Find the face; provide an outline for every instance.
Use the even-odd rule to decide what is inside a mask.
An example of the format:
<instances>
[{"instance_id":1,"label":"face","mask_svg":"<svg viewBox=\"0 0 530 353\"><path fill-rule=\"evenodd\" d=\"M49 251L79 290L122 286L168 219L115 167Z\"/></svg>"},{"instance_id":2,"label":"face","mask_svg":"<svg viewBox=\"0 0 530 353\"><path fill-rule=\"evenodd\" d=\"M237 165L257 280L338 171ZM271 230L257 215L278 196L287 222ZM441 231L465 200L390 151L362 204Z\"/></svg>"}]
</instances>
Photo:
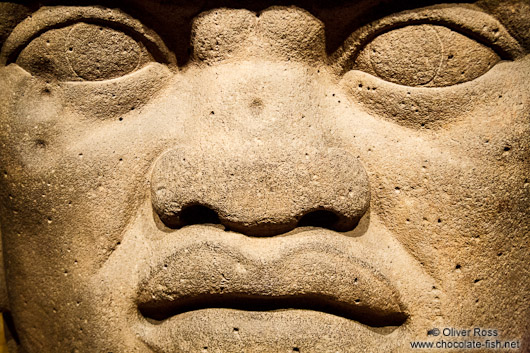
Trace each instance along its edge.
<instances>
[{"instance_id":1,"label":"face","mask_svg":"<svg viewBox=\"0 0 530 353\"><path fill-rule=\"evenodd\" d=\"M426 332L432 328L481 329L497 330L494 339L519 341L519 352L529 348L530 282L528 274L530 117L529 3L515 0L442 5L429 3L404 8L403 1L361 1L322 6L311 1L288 6L221 4L131 1L126 4L33 7L0 2L3 43L0 72L0 218L7 293L3 309L12 336L10 351L27 352L411 352L411 341L440 341Z\"/></svg>"}]
</instances>

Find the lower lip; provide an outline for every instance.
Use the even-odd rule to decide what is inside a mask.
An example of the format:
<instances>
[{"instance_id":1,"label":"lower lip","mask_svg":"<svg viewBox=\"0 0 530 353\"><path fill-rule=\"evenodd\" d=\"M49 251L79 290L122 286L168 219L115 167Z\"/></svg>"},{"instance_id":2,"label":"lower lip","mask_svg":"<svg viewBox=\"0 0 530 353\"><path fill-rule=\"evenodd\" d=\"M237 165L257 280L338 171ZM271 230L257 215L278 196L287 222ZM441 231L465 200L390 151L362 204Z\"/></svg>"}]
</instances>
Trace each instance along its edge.
<instances>
[{"instance_id":1,"label":"lower lip","mask_svg":"<svg viewBox=\"0 0 530 353\"><path fill-rule=\"evenodd\" d=\"M242 351L257 352L346 352L371 351L376 346L378 351L392 352L397 346L404 327L390 327L374 328L363 325L355 321L322 312L300 309L291 309L272 311L248 311L232 309L214 308L186 312L159 323L154 324L143 319L137 328L137 332L141 339L155 352L238 352Z\"/></svg>"}]
</instances>

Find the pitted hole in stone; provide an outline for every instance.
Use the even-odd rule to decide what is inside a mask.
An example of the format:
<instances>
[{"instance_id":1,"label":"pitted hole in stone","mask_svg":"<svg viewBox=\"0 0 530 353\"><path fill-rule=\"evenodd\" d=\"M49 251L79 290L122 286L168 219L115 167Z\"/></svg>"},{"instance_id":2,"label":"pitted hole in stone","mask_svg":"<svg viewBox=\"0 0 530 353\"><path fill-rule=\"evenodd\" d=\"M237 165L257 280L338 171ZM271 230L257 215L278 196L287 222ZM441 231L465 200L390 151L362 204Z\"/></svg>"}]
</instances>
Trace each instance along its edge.
<instances>
[{"instance_id":1,"label":"pitted hole in stone","mask_svg":"<svg viewBox=\"0 0 530 353\"><path fill-rule=\"evenodd\" d=\"M198 205L191 205L183 208L180 217L181 224L184 226L186 225L203 224L220 224L219 218L216 212L210 208L206 206L197 204Z\"/></svg>"},{"instance_id":2,"label":"pitted hole in stone","mask_svg":"<svg viewBox=\"0 0 530 353\"><path fill-rule=\"evenodd\" d=\"M250 111L255 115L259 115L262 111L264 107L264 104L261 98L255 98L250 102L249 107Z\"/></svg>"},{"instance_id":3,"label":"pitted hole in stone","mask_svg":"<svg viewBox=\"0 0 530 353\"><path fill-rule=\"evenodd\" d=\"M47 144L45 140L41 139L37 139L36 141L35 139L35 145L37 148L44 149L47 147Z\"/></svg>"}]
</instances>

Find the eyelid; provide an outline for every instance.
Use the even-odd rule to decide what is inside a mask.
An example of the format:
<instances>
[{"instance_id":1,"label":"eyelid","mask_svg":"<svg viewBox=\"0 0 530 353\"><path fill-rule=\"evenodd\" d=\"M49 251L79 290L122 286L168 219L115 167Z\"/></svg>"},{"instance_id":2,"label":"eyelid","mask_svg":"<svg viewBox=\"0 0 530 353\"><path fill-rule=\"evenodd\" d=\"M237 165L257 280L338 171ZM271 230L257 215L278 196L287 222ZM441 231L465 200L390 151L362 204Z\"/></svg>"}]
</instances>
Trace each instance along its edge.
<instances>
[{"instance_id":1,"label":"eyelid","mask_svg":"<svg viewBox=\"0 0 530 353\"><path fill-rule=\"evenodd\" d=\"M176 67L176 59L174 55L155 32L146 28L139 21L124 13L117 10L98 7L88 7L74 6L68 7L62 6L60 7L43 7L17 25L5 42L0 53L0 65L6 65L15 61L21 50L34 39L49 30L65 27L80 22L82 22L105 25L123 32L130 35L143 43L151 53L155 59L172 67Z\"/></svg>"},{"instance_id":2,"label":"eyelid","mask_svg":"<svg viewBox=\"0 0 530 353\"><path fill-rule=\"evenodd\" d=\"M332 65L338 74L341 75L350 70L357 56L364 47L379 35L393 30L411 25L424 24L442 25L456 31L492 48L503 59L514 60L524 55L524 51L520 45L508 32L500 22L473 5L437 5L429 7L406 11L381 19L360 28L350 35L341 47L330 57Z\"/></svg>"}]
</instances>

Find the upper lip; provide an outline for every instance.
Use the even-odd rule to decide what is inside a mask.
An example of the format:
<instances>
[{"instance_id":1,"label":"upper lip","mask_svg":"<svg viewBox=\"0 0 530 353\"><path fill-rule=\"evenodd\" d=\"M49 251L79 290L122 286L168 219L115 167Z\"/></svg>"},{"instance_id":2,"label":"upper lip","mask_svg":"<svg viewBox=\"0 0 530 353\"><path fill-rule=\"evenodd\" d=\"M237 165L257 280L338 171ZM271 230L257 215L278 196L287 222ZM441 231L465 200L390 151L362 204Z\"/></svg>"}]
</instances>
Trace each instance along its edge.
<instances>
[{"instance_id":1,"label":"upper lip","mask_svg":"<svg viewBox=\"0 0 530 353\"><path fill-rule=\"evenodd\" d=\"M397 291L386 277L365 262L323 241L295 242L289 246L284 246L273 255L256 257L242 251L236 246L213 240L204 240L177 249L157 263L140 283L137 302L139 312L150 321L156 323L186 312L210 308L226 308L257 311L294 309L313 310L343 317L373 328L401 326L408 317Z\"/></svg>"}]
</instances>

